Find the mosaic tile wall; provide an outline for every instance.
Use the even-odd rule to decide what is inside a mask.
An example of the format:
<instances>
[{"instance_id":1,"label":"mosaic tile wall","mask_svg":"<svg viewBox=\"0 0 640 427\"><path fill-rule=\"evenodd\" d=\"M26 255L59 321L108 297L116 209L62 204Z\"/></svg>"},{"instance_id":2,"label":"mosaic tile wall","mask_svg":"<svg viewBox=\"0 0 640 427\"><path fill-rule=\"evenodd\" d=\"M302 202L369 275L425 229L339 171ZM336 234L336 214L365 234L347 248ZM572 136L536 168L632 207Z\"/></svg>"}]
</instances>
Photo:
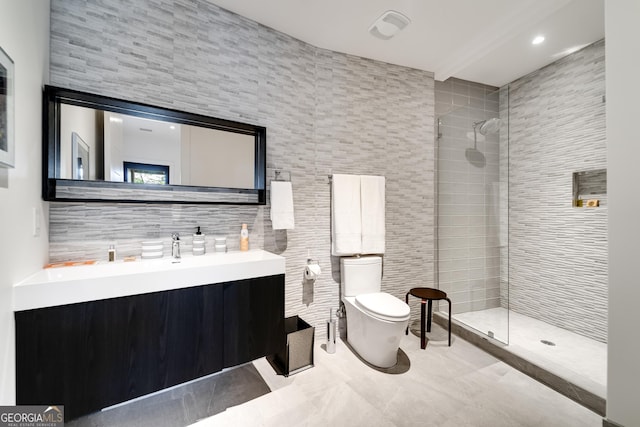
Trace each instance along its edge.
<instances>
[{"instance_id":1,"label":"mosaic tile wall","mask_svg":"<svg viewBox=\"0 0 640 427\"><path fill-rule=\"evenodd\" d=\"M444 82L435 82L436 108L439 134L437 149L438 157L438 267L439 287L449 295L453 303L453 313L481 310L500 306L500 262L499 235L500 227L499 192L500 188L499 133L483 135L478 131L474 142L473 124L499 116L499 88L452 78ZM441 309L448 309L445 304Z\"/></svg>"},{"instance_id":2,"label":"mosaic tile wall","mask_svg":"<svg viewBox=\"0 0 640 427\"><path fill-rule=\"evenodd\" d=\"M434 82L432 74L316 48L222 9L205 0L141 1L52 0L51 23L51 85L75 89L265 126L267 130L267 162L269 178L277 168L290 172L294 193L296 230L272 231L268 206L223 206L96 203L50 203L50 257L52 261L85 258L105 259L108 243L115 240L120 256L140 254L140 241L150 238L162 238L168 254L170 235L175 230L185 235L183 251L188 251L195 226L199 224L207 235L227 235L230 249L237 249L241 222L249 223L251 245L286 256L286 315L297 314L317 327L317 336L324 336L323 322L328 318L330 308L339 306L339 259L330 256L330 189L328 175L335 173L373 174L386 176L387 234L383 289L403 298L409 287L434 284L434 160L433 156ZM303 282L302 273L308 255L319 260L323 273L315 283Z\"/></svg>"},{"instance_id":3,"label":"mosaic tile wall","mask_svg":"<svg viewBox=\"0 0 640 427\"><path fill-rule=\"evenodd\" d=\"M607 211L606 194L597 195L601 205L596 208L572 208L572 176L573 172L606 169L605 102L605 44L600 41L512 83L510 89L509 240L509 307L516 311L603 342L607 336Z\"/></svg>"}]
</instances>

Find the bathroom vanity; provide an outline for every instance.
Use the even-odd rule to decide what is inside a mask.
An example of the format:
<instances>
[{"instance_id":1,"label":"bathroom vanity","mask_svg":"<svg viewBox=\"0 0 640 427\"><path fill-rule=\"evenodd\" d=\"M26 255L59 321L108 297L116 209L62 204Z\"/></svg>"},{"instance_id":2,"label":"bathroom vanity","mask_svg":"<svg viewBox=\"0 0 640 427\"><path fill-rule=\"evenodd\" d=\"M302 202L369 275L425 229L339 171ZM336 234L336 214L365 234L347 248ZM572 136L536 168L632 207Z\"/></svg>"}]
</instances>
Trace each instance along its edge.
<instances>
[{"instance_id":1,"label":"bathroom vanity","mask_svg":"<svg viewBox=\"0 0 640 427\"><path fill-rule=\"evenodd\" d=\"M150 393L188 381L277 352L285 346L284 319L284 258L261 250L183 258L179 264L166 259L57 268L43 270L14 286L14 306L16 322L16 404L63 404L67 420Z\"/></svg>"}]
</instances>

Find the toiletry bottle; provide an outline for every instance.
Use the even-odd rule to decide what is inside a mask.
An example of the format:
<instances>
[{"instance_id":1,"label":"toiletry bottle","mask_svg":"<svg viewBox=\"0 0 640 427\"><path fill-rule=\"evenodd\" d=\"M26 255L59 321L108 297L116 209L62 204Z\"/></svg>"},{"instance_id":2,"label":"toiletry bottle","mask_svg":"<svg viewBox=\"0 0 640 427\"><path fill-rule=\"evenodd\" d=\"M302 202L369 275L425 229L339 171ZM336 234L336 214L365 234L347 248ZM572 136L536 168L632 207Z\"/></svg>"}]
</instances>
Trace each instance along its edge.
<instances>
[{"instance_id":1,"label":"toiletry bottle","mask_svg":"<svg viewBox=\"0 0 640 427\"><path fill-rule=\"evenodd\" d=\"M116 258L116 254L115 245L111 244L110 246L109 244L108 255L108 261L110 262L114 262Z\"/></svg>"},{"instance_id":2,"label":"toiletry bottle","mask_svg":"<svg viewBox=\"0 0 640 427\"><path fill-rule=\"evenodd\" d=\"M242 227L240 235L240 251L248 251L249 247L249 232L248 234L247 224L242 224Z\"/></svg>"},{"instance_id":3,"label":"toiletry bottle","mask_svg":"<svg viewBox=\"0 0 640 427\"><path fill-rule=\"evenodd\" d=\"M195 234L193 234L192 249L194 255L204 255L206 251L205 246L205 234L201 233L200 226L197 226L197 230Z\"/></svg>"}]
</instances>

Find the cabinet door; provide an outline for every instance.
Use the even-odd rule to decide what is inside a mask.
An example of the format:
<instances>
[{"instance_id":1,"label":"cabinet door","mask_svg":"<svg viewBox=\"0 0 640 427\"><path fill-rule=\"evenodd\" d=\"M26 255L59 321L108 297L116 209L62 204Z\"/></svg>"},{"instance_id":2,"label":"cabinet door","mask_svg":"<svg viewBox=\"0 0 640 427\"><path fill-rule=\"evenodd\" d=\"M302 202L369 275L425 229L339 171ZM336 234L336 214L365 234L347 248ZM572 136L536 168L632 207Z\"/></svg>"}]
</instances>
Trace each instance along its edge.
<instances>
[{"instance_id":1,"label":"cabinet door","mask_svg":"<svg viewBox=\"0 0 640 427\"><path fill-rule=\"evenodd\" d=\"M209 285L63 306L16 312L16 399L18 404L64 404L66 419L72 419L124 401L209 374L222 369L222 291L223 285Z\"/></svg>"},{"instance_id":2,"label":"cabinet door","mask_svg":"<svg viewBox=\"0 0 640 427\"><path fill-rule=\"evenodd\" d=\"M66 306L16 312L16 404L21 405L65 405L65 418L70 419L78 407L82 412L93 398L93 393L89 386L89 378L94 375L91 366L95 364L93 344L101 341L104 337L91 331L84 325L95 322L99 323L103 313L98 313L93 303L67 305Z\"/></svg>"},{"instance_id":3,"label":"cabinet door","mask_svg":"<svg viewBox=\"0 0 640 427\"><path fill-rule=\"evenodd\" d=\"M284 275L271 276L245 280L224 284L224 322L225 326L224 335L224 366L229 367L244 363L280 351L285 345L284 316Z\"/></svg>"}]
</instances>

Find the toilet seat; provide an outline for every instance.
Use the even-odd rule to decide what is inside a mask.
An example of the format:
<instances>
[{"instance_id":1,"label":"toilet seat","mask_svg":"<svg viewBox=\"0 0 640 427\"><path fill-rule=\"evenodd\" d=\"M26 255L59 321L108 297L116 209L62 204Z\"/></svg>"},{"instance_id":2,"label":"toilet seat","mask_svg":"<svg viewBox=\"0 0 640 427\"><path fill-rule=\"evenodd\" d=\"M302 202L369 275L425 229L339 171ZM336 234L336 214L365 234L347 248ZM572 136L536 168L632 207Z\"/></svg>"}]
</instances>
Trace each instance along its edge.
<instances>
[{"instance_id":1,"label":"toilet seat","mask_svg":"<svg viewBox=\"0 0 640 427\"><path fill-rule=\"evenodd\" d=\"M355 297L355 302L358 307L368 314L372 316L383 320L395 322L407 320L410 316L410 310L409 306L399 299L387 293L381 292L361 294Z\"/></svg>"}]
</instances>

